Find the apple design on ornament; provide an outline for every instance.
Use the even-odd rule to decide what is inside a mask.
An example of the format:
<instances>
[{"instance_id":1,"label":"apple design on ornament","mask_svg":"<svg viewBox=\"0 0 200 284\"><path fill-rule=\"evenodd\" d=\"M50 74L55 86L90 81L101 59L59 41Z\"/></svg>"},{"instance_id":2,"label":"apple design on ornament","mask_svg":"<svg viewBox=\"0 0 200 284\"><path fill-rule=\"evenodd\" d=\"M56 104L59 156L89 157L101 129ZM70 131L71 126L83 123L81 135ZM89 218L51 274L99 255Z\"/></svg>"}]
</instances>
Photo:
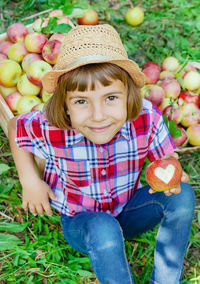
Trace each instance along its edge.
<instances>
[{"instance_id":1,"label":"apple design on ornament","mask_svg":"<svg viewBox=\"0 0 200 284\"><path fill-rule=\"evenodd\" d=\"M158 160L155 161L148 165L145 171L145 175L147 183L151 186L152 189L156 191L163 191L175 188L178 186L181 180L182 174L182 167L180 163L177 159L173 157L168 157L170 158L165 158Z\"/></svg>"}]
</instances>

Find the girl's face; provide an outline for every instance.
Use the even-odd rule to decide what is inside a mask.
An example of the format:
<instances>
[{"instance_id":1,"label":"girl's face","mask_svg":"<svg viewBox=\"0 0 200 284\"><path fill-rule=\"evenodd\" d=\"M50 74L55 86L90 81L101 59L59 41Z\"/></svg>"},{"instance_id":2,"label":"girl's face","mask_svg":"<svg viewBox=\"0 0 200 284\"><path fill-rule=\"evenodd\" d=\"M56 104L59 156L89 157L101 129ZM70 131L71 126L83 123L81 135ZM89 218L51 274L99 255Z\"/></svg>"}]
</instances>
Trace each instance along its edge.
<instances>
[{"instance_id":1,"label":"girl's face","mask_svg":"<svg viewBox=\"0 0 200 284\"><path fill-rule=\"evenodd\" d=\"M87 91L82 92L78 91L67 92L67 105L70 117L71 122L73 127L81 133L92 142L96 144L103 144L109 142L121 128L125 122L127 117L127 89L124 85L120 80L114 80L109 86L105 86L101 85L101 83L97 81L95 85L95 90L90 90L90 84Z\"/></svg>"}]
</instances>

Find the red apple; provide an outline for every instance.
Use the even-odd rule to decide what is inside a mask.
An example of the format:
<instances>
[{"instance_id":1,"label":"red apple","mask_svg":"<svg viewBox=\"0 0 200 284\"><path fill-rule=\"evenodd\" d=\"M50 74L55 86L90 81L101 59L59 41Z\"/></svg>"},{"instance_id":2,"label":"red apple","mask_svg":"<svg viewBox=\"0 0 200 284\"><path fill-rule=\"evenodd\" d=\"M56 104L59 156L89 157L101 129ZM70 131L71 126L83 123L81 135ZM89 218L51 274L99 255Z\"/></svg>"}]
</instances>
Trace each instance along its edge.
<instances>
[{"instance_id":1,"label":"red apple","mask_svg":"<svg viewBox=\"0 0 200 284\"><path fill-rule=\"evenodd\" d=\"M5 59L0 61L0 84L6 87L12 87L16 86L17 83L22 72L21 66L15 61L9 59Z\"/></svg>"},{"instance_id":2,"label":"red apple","mask_svg":"<svg viewBox=\"0 0 200 284\"><path fill-rule=\"evenodd\" d=\"M181 107L176 104L173 104L169 105L163 109L162 114L164 115L166 114L168 118L168 120L174 120L176 124L179 124L181 121L183 117L183 112Z\"/></svg>"},{"instance_id":3,"label":"red apple","mask_svg":"<svg viewBox=\"0 0 200 284\"><path fill-rule=\"evenodd\" d=\"M146 85L141 89L141 93L142 97L143 97L150 101L154 104L158 106L160 106L165 96L164 90L159 86L155 85Z\"/></svg>"},{"instance_id":4,"label":"red apple","mask_svg":"<svg viewBox=\"0 0 200 284\"><path fill-rule=\"evenodd\" d=\"M48 101L53 94L54 93L49 93L44 90L44 88L42 88L41 93L40 93L42 98L42 102L44 102L44 103Z\"/></svg>"},{"instance_id":5,"label":"red apple","mask_svg":"<svg viewBox=\"0 0 200 284\"><path fill-rule=\"evenodd\" d=\"M154 66L150 66L145 68L141 71L145 74L145 80L146 84L153 84L157 83L158 79L159 81L160 76L160 72L158 68Z\"/></svg>"},{"instance_id":6,"label":"red apple","mask_svg":"<svg viewBox=\"0 0 200 284\"><path fill-rule=\"evenodd\" d=\"M10 48L8 52L8 58L13 60L19 63L23 60L23 59L28 53L28 52L25 46L24 42L16 42L18 43L14 43Z\"/></svg>"},{"instance_id":7,"label":"red apple","mask_svg":"<svg viewBox=\"0 0 200 284\"><path fill-rule=\"evenodd\" d=\"M4 42L0 43L0 53L4 54L4 55L8 56L8 52L9 48L14 44L9 41L2 41Z\"/></svg>"},{"instance_id":8,"label":"red apple","mask_svg":"<svg viewBox=\"0 0 200 284\"><path fill-rule=\"evenodd\" d=\"M84 15L82 17L78 18L78 24L81 25L94 25L98 24L98 15L96 11L92 9L88 9L84 11Z\"/></svg>"},{"instance_id":9,"label":"red apple","mask_svg":"<svg viewBox=\"0 0 200 284\"><path fill-rule=\"evenodd\" d=\"M160 71L161 71L161 67L156 63L153 61L148 61L142 65L142 70L148 67L151 67L156 68Z\"/></svg>"},{"instance_id":10,"label":"red apple","mask_svg":"<svg viewBox=\"0 0 200 284\"><path fill-rule=\"evenodd\" d=\"M5 54L1 53L0 54L0 61L5 59L9 59L8 58Z\"/></svg>"},{"instance_id":11,"label":"red apple","mask_svg":"<svg viewBox=\"0 0 200 284\"><path fill-rule=\"evenodd\" d=\"M28 53L24 58L22 62L22 67L25 72L27 72L28 66L33 62L37 60L43 60L42 56L40 54L36 53Z\"/></svg>"},{"instance_id":12,"label":"red apple","mask_svg":"<svg viewBox=\"0 0 200 284\"><path fill-rule=\"evenodd\" d=\"M180 66L179 62L175 57L171 56L166 58L165 59L162 64L162 69L165 70L172 72L173 72L177 71Z\"/></svg>"},{"instance_id":13,"label":"red apple","mask_svg":"<svg viewBox=\"0 0 200 284\"><path fill-rule=\"evenodd\" d=\"M17 104L17 110L18 114L20 114L30 112L33 107L38 104L41 103L40 97L39 99L37 96L33 96L31 95L29 96L24 96L21 98L19 100Z\"/></svg>"},{"instance_id":14,"label":"red apple","mask_svg":"<svg viewBox=\"0 0 200 284\"><path fill-rule=\"evenodd\" d=\"M44 74L48 71L52 70L52 66L50 64L43 60L37 60L33 62L28 66L28 68L26 74L28 79L29 79L31 83L37 86L42 86L42 81L41 81Z\"/></svg>"},{"instance_id":15,"label":"red apple","mask_svg":"<svg viewBox=\"0 0 200 284\"><path fill-rule=\"evenodd\" d=\"M178 130L179 128L181 132L181 136L179 137L172 137L172 139L174 143L177 147L185 147L187 145L188 141L188 137L186 132L184 128L179 126L177 126Z\"/></svg>"},{"instance_id":16,"label":"red apple","mask_svg":"<svg viewBox=\"0 0 200 284\"><path fill-rule=\"evenodd\" d=\"M58 26L59 25L62 24L69 24L69 17L68 17L64 15L64 17L63 15L61 19L60 17L57 21Z\"/></svg>"},{"instance_id":17,"label":"red apple","mask_svg":"<svg viewBox=\"0 0 200 284\"><path fill-rule=\"evenodd\" d=\"M180 183L182 175L182 167L179 161L173 157L169 157L171 158L165 158L158 160L155 161L148 165L145 171L145 175L147 182L151 187L153 190L158 191L163 191L168 190L174 188L176 188Z\"/></svg>"},{"instance_id":18,"label":"red apple","mask_svg":"<svg viewBox=\"0 0 200 284\"><path fill-rule=\"evenodd\" d=\"M166 79L162 81L160 85L164 90L166 95L166 97L171 98L174 100L177 99L180 93L181 89L180 85L178 81L174 79Z\"/></svg>"},{"instance_id":19,"label":"red apple","mask_svg":"<svg viewBox=\"0 0 200 284\"><path fill-rule=\"evenodd\" d=\"M10 94L5 98L5 100L12 112L13 110L13 112L16 111L16 107L19 100L22 96L19 92L14 92Z\"/></svg>"},{"instance_id":20,"label":"red apple","mask_svg":"<svg viewBox=\"0 0 200 284\"><path fill-rule=\"evenodd\" d=\"M49 39L50 40L55 40L55 39L61 42L62 42L65 37L65 34L61 33L55 33L51 35Z\"/></svg>"},{"instance_id":21,"label":"red apple","mask_svg":"<svg viewBox=\"0 0 200 284\"><path fill-rule=\"evenodd\" d=\"M188 103L182 106L182 118L181 123L184 127L188 127L192 125L197 124L199 121L200 123L200 109L193 103Z\"/></svg>"},{"instance_id":22,"label":"red apple","mask_svg":"<svg viewBox=\"0 0 200 284\"><path fill-rule=\"evenodd\" d=\"M11 25L7 28L7 35L9 39L13 42L23 42L25 38L28 33L28 30L26 26L22 24L17 22L18 23L15 23Z\"/></svg>"},{"instance_id":23,"label":"red apple","mask_svg":"<svg viewBox=\"0 0 200 284\"><path fill-rule=\"evenodd\" d=\"M129 9L128 10L125 15L125 19L128 24L132 26L137 26L141 24L143 22L144 18L144 12L142 8L138 7L134 7Z\"/></svg>"},{"instance_id":24,"label":"red apple","mask_svg":"<svg viewBox=\"0 0 200 284\"><path fill-rule=\"evenodd\" d=\"M43 48L43 47L48 40L46 36L45 35L41 33L33 32L34 33L29 33L25 38L25 45L28 51L30 52L37 53L41 53Z\"/></svg>"},{"instance_id":25,"label":"red apple","mask_svg":"<svg viewBox=\"0 0 200 284\"><path fill-rule=\"evenodd\" d=\"M185 91L181 92L178 99L179 105L183 105L187 103L193 103L197 105L199 108L200 106L200 94L195 93L197 92L188 91Z\"/></svg>"},{"instance_id":26,"label":"red apple","mask_svg":"<svg viewBox=\"0 0 200 284\"><path fill-rule=\"evenodd\" d=\"M42 50L42 55L45 61L49 63L50 64L56 64L58 55L61 47L61 42L55 39L53 40L51 40L47 41Z\"/></svg>"},{"instance_id":27,"label":"red apple","mask_svg":"<svg viewBox=\"0 0 200 284\"><path fill-rule=\"evenodd\" d=\"M184 89L185 87L187 90L194 91L200 88L200 73L199 73L196 71L188 71L190 72L186 72L183 76Z\"/></svg>"},{"instance_id":28,"label":"red apple","mask_svg":"<svg viewBox=\"0 0 200 284\"><path fill-rule=\"evenodd\" d=\"M54 17L61 18L63 15L63 11L60 9L56 9L50 12L49 13L48 17L51 18L49 17Z\"/></svg>"},{"instance_id":29,"label":"red apple","mask_svg":"<svg viewBox=\"0 0 200 284\"><path fill-rule=\"evenodd\" d=\"M188 127L186 131L189 138L189 143L194 146L200 146L200 124L198 123L199 124L195 124L189 127Z\"/></svg>"}]
</instances>

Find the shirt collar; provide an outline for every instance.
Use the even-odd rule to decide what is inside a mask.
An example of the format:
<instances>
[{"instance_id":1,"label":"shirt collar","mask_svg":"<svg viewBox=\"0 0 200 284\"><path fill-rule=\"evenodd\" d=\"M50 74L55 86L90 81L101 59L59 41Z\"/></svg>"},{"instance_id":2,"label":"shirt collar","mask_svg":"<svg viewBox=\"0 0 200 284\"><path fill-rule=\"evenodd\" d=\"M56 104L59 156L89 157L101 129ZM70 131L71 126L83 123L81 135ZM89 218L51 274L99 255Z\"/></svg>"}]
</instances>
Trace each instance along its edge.
<instances>
[{"instance_id":1,"label":"shirt collar","mask_svg":"<svg viewBox=\"0 0 200 284\"><path fill-rule=\"evenodd\" d=\"M78 143L83 139L86 137L81 133L74 129L64 131L66 132L65 138L66 140L66 146L71 146ZM131 135L130 134L130 121L126 121L114 138L115 139L120 138L118 137L123 136L126 140L130 140Z\"/></svg>"}]
</instances>

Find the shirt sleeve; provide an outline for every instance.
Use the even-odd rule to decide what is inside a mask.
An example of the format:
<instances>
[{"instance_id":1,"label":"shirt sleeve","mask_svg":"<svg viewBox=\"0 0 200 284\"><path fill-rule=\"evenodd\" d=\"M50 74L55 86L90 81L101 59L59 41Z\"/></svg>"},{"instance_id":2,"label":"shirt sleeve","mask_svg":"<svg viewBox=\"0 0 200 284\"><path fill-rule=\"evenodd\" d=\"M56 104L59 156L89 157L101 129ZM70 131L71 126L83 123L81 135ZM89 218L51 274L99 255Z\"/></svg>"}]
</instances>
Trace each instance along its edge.
<instances>
[{"instance_id":1,"label":"shirt sleeve","mask_svg":"<svg viewBox=\"0 0 200 284\"><path fill-rule=\"evenodd\" d=\"M16 124L15 141L18 147L32 153L42 159L46 159L47 157L47 149L42 129L43 128L42 121L42 117L41 119L42 114L39 110L34 112L22 114L18 117Z\"/></svg>"},{"instance_id":2,"label":"shirt sleeve","mask_svg":"<svg viewBox=\"0 0 200 284\"><path fill-rule=\"evenodd\" d=\"M164 121L161 113L159 109L155 106L153 106L152 119L152 126L153 124L149 138L149 146L148 159L152 162L155 160L161 159L164 156L173 153L176 147L173 142L172 138Z\"/></svg>"}]
</instances>

